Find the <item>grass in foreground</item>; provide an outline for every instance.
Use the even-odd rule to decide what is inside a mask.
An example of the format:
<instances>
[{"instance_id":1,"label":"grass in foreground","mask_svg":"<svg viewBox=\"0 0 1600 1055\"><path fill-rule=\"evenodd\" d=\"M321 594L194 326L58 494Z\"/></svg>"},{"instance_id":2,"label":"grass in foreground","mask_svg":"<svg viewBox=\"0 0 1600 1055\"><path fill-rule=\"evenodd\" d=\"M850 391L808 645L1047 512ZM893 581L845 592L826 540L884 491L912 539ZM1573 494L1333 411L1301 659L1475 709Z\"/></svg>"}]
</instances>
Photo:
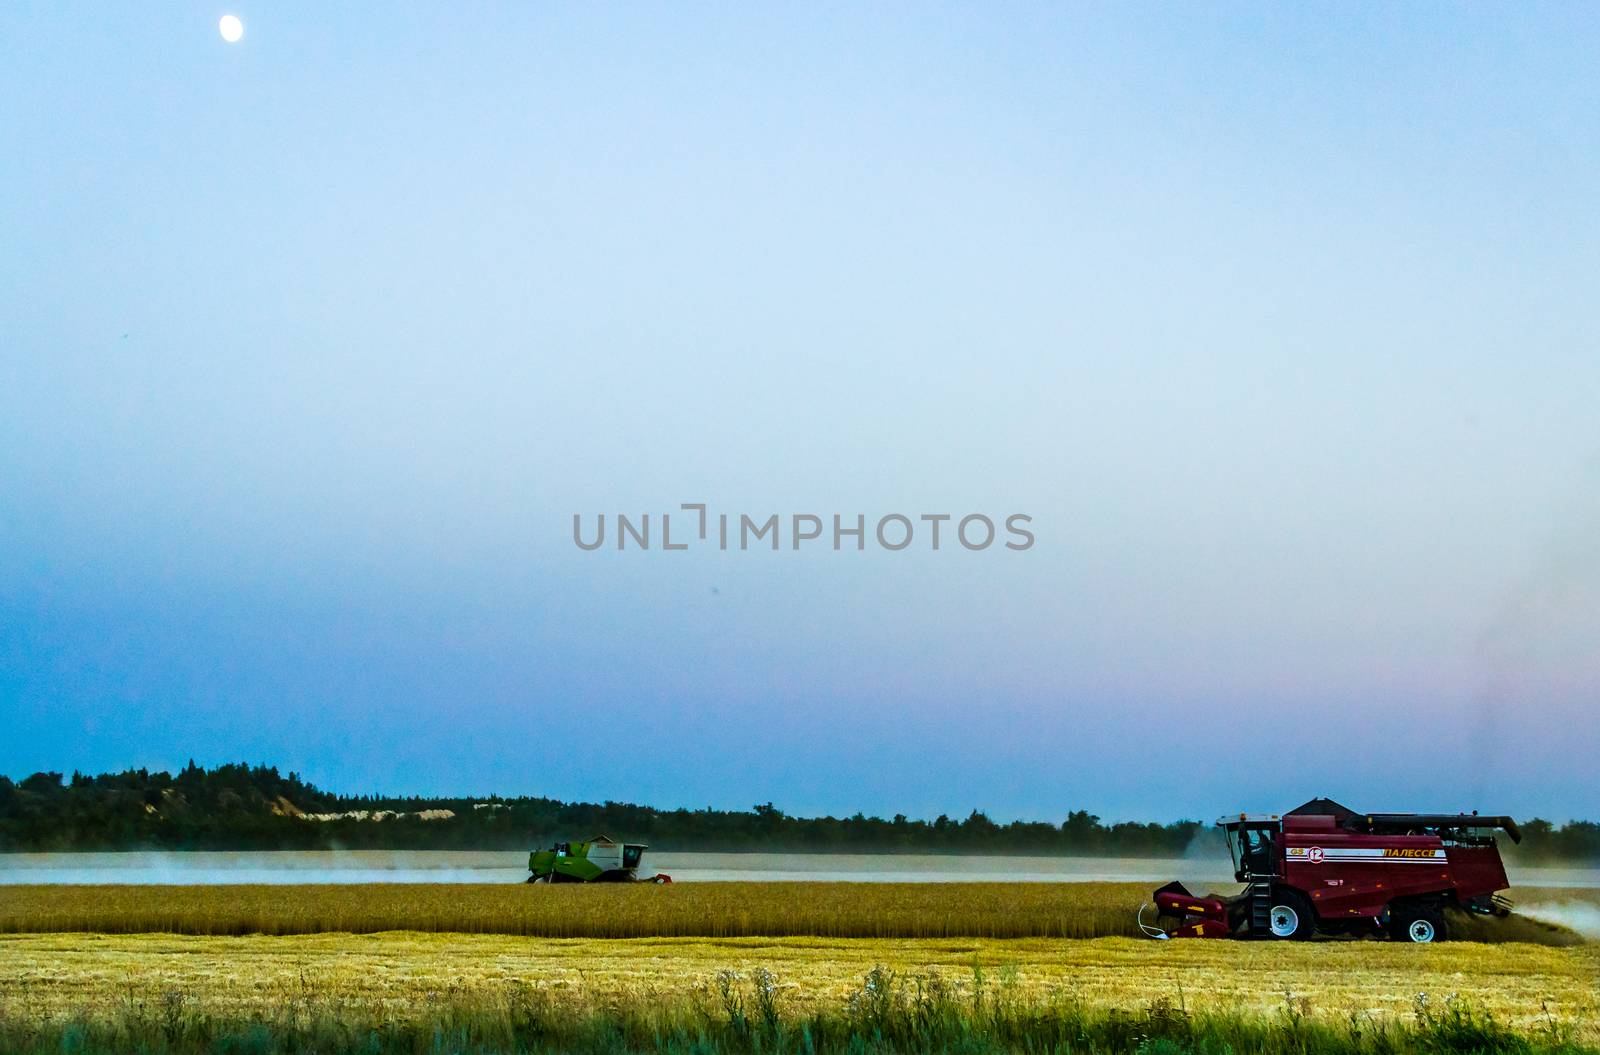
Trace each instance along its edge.
<instances>
[{"instance_id":1,"label":"grass in foreground","mask_svg":"<svg viewBox=\"0 0 1600 1055\"><path fill-rule=\"evenodd\" d=\"M589 938L787 936L878 938L1088 938L1137 935L1134 914L1151 892L1147 885L1110 883L735 883L652 885L405 884L254 886L0 886L0 933L89 932L110 934L169 933L202 935L368 933L398 930ZM1581 940L1569 931L1530 919L1478 920L1462 915L1451 922L1460 938L1564 944ZM1563 898L1597 898L1597 892L1563 891Z\"/></svg>"},{"instance_id":2,"label":"grass in foreground","mask_svg":"<svg viewBox=\"0 0 1600 1055\"><path fill-rule=\"evenodd\" d=\"M308 998L267 1004L248 1016L206 1013L176 990L153 1002L132 998L101 1012L44 1020L0 1009L0 1050L26 1055L142 1052L152 1054L321 1052L325 1055L408 1053L668 1053L672 1055L960 1052L969 1055L1008 1052L1268 1053L1272 1055L1494 1053L1510 1055L1589 1055L1597 1051L1569 1023L1551 1014L1520 1031L1456 998L1436 1005L1419 996L1407 1017L1392 1019L1354 1012L1342 1018L1315 1017L1307 999L1288 994L1272 1014L1192 1009L1180 993L1131 1010L1096 1008L1070 998L1041 1000L1025 994L1004 973L992 980L979 967L957 981L935 971L906 975L875 965L841 1003L807 1013L791 1012L778 978L763 968L744 974L724 970L684 1000L644 999L575 1007L534 986L514 982L491 994L440 993L419 1011L401 1015L380 1003L354 1003Z\"/></svg>"}]
</instances>

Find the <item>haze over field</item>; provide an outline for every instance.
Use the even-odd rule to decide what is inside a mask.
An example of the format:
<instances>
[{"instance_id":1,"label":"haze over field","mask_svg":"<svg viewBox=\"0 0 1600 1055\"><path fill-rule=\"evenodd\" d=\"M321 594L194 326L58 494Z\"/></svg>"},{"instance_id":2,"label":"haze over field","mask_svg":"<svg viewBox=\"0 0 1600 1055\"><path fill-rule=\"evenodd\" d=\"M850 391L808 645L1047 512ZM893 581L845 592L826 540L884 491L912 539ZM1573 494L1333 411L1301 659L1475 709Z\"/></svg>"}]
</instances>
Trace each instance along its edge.
<instances>
[{"instance_id":1,"label":"haze over field","mask_svg":"<svg viewBox=\"0 0 1600 1055\"><path fill-rule=\"evenodd\" d=\"M1597 19L1585 6L1193 10L1150 8L591 9L263 7L227 45L209 6L19 5L0 11L0 582L0 774L267 759L343 793L502 794L833 813L1061 818L1069 808L1138 821L1284 808L1326 794L1363 808L1600 817L1600 426ZM673 512L685 501L735 513L1032 515L1032 550L582 552L571 542L572 515Z\"/></svg>"},{"instance_id":2,"label":"haze over field","mask_svg":"<svg viewBox=\"0 0 1600 1055\"><path fill-rule=\"evenodd\" d=\"M528 877L528 854L514 851L347 851L203 852L33 853L0 855L0 885L71 884L208 885L214 884L519 883ZM1178 878L1198 886L1233 889L1233 869L1226 855L1177 859L992 855L821 853L710 853L650 851L646 874L667 873L675 882L1022 883L1106 882L1137 883L1152 888ZM1510 867L1512 886L1540 888L1533 901L1518 904L1518 911L1600 939L1600 918L1594 905L1550 894L1556 890L1600 891L1600 869L1585 867Z\"/></svg>"}]
</instances>

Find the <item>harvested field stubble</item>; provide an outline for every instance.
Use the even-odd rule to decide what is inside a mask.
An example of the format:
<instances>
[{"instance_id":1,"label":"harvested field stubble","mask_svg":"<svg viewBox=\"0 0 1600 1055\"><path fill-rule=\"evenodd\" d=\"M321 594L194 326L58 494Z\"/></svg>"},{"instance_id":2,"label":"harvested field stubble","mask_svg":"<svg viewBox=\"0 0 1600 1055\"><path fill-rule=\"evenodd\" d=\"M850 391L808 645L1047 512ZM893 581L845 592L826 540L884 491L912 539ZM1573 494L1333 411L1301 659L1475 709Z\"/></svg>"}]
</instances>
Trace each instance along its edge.
<instances>
[{"instance_id":1,"label":"harvested field stubble","mask_svg":"<svg viewBox=\"0 0 1600 1055\"><path fill-rule=\"evenodd\" d=\"M282 886L0 886L0 933L34 932L163 933L203 935L369 933L397 930L589 938L791 936L842 938L1088 938L1138 935L1133 916L1150 892L1146 885L1105 883L708 883L668 885L373 884ZM1568 945L1583 940L1571 931L1531 919L1482 920L1459 915L1450 920L1458 938ZM1600 904L1600 891L1530 891L1530 900L1554 897Z\"/></svg>"},{"instance_id":2,"label":"harvested field stubble","mask_svg":"<svg viewBox=\"0 0 1600 1055\"><path fill-rule=\"evenodd\" d=\"M1048 939L855 939L771 938L584 940L477 935L415 934L218 937L60 934L0 936L0 1019L17 1024L171 1016L175 1026L295 1019L396 1024L428 1029L438 1016L535 1010L540 1021L557 1024L630 1009L658 1018L726 1010L720 986L732 977L749 1012L757 1011L756 979L788 1022L812 1015L858 1015L886 991L883 984L864 992L864 978L897 979L906 997L937 990L952 993L961 1007L982 1013L1000 1005L1041 1011L1041 1030L1077 1009L1137 1016L1165 1005L1179 1013L1292 1025L1303 1019L1344 1028L1355 1022L1370 1039L1377 1024L1409 1026L1425 1011L1442 1014L1458 1005L1527 1036L1547 1034L1590 1045L1600 1041L1600 945L1565 948L1465 943L1432 947L1377 943L1152 942L1118 938L1066 942Z\"/></svg>"}]
</instances>

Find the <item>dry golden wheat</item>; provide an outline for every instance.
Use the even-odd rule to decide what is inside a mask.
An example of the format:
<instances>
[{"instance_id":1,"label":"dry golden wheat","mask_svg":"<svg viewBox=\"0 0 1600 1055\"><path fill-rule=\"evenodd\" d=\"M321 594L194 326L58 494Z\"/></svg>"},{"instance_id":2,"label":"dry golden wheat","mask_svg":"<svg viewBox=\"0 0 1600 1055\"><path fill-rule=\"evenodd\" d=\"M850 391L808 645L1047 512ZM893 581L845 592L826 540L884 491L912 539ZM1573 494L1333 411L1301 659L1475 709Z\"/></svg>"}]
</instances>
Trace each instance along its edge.
<instances>
[{"instance_id":1,"label":"dry golden wheat","mask_svg":"<svg viewBox=\"0 0 1600 1055\"><path fill-rule=\"evenodd\" d=\"M16 886L0 895L0 932L89 931L104 933L159 932L224 935L409 930L575 937L807 935L835 937L1093 937L1136 933L1131 921L1145 891L1127 884L1036 884L718 883L714 884L551 886L461 884L246 886Z\"/></svg>"},{"instance_id":2,"label":"dry golden wheat","mask_svg":"<svg viewBox=\"0 0 1600 1055\"><path fill-rule=\"evenodd\" d=\"M671 885L609 885L431 884L191 886L0 886L0 933L34 932L167 933L203 935L365 933L399 930L590 938L788 936L869 938L1026 937L1083 938L1135 935L1134 914L1149 890L1138 884L904 883L710 883ZM1519 940L1558 944L1579 940L1574 934L1530 920L1475 921L1462 916L1454 922L1460 936L1481 940Z\"/></svg>"}]
</instances>

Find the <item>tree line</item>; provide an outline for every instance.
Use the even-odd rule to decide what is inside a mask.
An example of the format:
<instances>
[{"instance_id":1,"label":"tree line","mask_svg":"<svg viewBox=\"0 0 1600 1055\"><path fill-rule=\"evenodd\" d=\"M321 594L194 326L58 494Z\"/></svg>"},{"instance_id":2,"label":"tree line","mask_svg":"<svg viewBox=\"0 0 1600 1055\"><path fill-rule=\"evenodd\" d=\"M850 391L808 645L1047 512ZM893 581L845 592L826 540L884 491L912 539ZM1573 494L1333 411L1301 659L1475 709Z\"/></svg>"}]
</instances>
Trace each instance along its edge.
<instances>
[{"instance_id":1,"label":"tree line","mask_svg":"<svg viewBox=\"0 0 1600 1055\"><path fill-rule=\"evenodd\" d=\"M1212 826L1191 819L1165 823L1106 822L1084 810L1070 811L1060 823L1017 821L999 824L977 809L960 821L943 815L933 820L868 817L795 817L766 802L749 810L659 809L621 802L585 803L530 796L477 798L350 796L323 791L296 774L265 765L226 764L208 770L191 762L177 774L138 768L100 775L37 773L17 782L0 775L0 851L371 849L524 849L601 832L622 840L646 842L658 850L966 853L1158 857L1180 856L1199 840L1214 843L1207 852L1224 852ZM1518 859L1600 860L1600 824L1577 821L1558 826L1537 818L1523 823L1524 843L1507 851ZM308 815L366 814L313 820Z\"/></svg>"}]
</instances>

